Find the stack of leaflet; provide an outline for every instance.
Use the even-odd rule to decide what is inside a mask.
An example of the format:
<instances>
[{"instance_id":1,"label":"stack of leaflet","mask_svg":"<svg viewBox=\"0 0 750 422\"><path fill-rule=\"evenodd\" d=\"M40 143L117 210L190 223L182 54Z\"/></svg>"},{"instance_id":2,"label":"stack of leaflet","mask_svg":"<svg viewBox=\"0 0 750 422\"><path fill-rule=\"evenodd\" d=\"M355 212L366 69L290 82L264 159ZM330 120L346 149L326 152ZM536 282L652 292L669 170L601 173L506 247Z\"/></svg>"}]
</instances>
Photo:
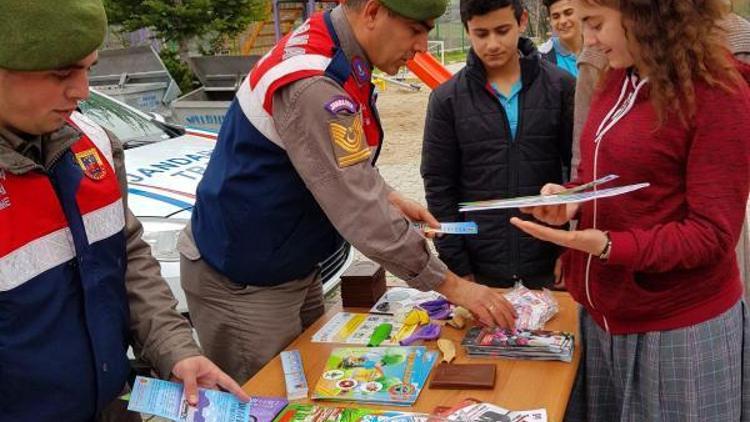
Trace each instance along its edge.
<instances>
[{"instance_id":1,"label":"stack of leaflet","mask_svg":"<svg viewBox=\"0 0 750 422\"><path fill-rule=\"evenodd\" d=\"M498 328L492 328L472 327L461 342L469 356L494 356L514 359L537 360L558 360L571 363L574 347L574 337L571 333L555 331L531 330L509 330Z\"/></svg>"}]
</instances>

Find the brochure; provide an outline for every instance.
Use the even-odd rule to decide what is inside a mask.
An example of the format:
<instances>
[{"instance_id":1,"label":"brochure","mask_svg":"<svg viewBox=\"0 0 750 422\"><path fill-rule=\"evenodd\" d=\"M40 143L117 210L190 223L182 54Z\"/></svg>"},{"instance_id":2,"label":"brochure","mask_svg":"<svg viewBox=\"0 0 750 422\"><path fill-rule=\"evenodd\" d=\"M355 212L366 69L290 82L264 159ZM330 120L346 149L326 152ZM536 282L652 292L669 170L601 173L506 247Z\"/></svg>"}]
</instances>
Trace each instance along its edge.
<instances>
[{"instance_id":1,"label":"brochure","mask_svg":"<svg viewBox=\"0 0 750 422\"><path fill-rule=\"evenodd\" d=\"M355 401L388 405L411 405L416 401L437 358L437 351L428 351L424 346L412 347L338 348L334 349L314 390L313 399L344 401Z\"/></svg>"},{"instance_id":2,"label":"brochure","mask_svg":"<svg viewBox=\"0 0 750 422\"><path fill-rule=\"evenodd\" d=\"M386 346L393 346L398 345L399 340L410 336L415 331L416 326L407 327L397 318L392 315L340 312L332 318L317 332L313 336L311 340L314 343L334 343L360 345L366 345L377 327L381 324L387 323L392 325L392 337L380 344Z\"/></svg>"},{"instance_id":3,"label":"brochure","mask_svg":"<svg viewBox=\"0 0 750 422\"><path fill-rule=\"evenodd\" d=\"M546 409L538 409L523 411L513 411L488 403L480 402L474 399L466 399L454 407L447 409L436 409L436 413L440 415L446 416L449 421L496 422L547 422L548 420Z\"/></svg>"},{"instance_id":4,"label":"brochure","mask_svg":"<svg viewBox=\"0 0 750 422\"><path fill-rule=\"evenodd\" d=\"M135 381L128 406L128 410L160 417L179 422L219 422L223 421L242 422L270 422L287 404L287 400L283 398L253 397L250 402L244 403L229 393L211 390L199 389L199 401L197 407L189 406L184 393L184 388L182 384L151 378L138 376Z\"/></svg>"},{"instance_id":5,"label":"brochure","mask_svg":"<svg viewBox=\"0 0 750 422\"><path fill-rule=\"evenodd\" d=\"M648 183L641 183L612 188L589 191L581 191L584 189L589 189L618 177L611 175L595 181L594 182L551 195L545 195L529 196L495 200L469 202L459 203L459 211L464 212L479 211L497 209L509 209L525 207L567 204L572 203L579 203L621 195L639 190L651 185Z\"/></svg>"},{"instance_id":6,"label":"brochure","mask_svg":"<svg viewBox=\"0 0 750 422\"><path fill-rule=\"evenodd\" d=\"M326 407L314 405L291 404L276 418L275 422L389 422L396 418L401 422L424 422L428 421L427 415L423 414L385 410L377 409L355 408Z\"/></svg>"}]
</instances>

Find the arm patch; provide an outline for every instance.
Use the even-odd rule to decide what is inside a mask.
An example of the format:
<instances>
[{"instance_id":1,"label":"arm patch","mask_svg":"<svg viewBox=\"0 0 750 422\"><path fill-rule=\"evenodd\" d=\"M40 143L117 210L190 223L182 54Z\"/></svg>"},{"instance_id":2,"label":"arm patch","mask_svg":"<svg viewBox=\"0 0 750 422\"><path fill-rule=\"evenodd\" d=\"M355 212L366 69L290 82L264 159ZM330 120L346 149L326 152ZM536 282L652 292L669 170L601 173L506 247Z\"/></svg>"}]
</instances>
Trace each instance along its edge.
<instances>
[{"instance_id":1,"label":"arm patch","mask_svg":"<svg viewBox=\"0 0 750 422\"><path fill-rule=\"evenodd\" d=\"M351 166L362 162L368 160L371 154L371 150L367 144L363 127L362 113L359 112L353 115L338 115L337 118L329 121L329 132L337 162L340 168Z\"/></svg>"}]
</instances>

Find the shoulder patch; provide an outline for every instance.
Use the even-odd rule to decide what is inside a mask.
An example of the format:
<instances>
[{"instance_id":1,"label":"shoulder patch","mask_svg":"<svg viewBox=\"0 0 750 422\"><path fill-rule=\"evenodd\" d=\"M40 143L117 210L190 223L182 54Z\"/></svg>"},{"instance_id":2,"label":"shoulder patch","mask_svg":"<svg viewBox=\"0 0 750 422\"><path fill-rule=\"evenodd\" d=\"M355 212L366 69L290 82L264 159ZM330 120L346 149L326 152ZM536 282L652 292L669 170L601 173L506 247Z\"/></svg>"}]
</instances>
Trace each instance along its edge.
<instances>
[{"instance_id":1,"label":"shoulder patch","mask_svg":"<svg viewBox=\"0 0 750 422\"><path fill-rule=\"evenodd\" d=\"M345 112L352 115L357 113L358 109L358 105L348 97L344 96L334 96L330 101L326 103L324 107L327 111L335 116L341 112Z\"/></svg>"},{"instance_id":2,"label":"shoulder patch","mask_svg":"<svg viewBox=\"0 0 750 422\"><path fill-rule=\"evenodd\" d=\"M335 157L340 168L351 166L360 163L369 159L371 152L369 147L366 142L361 112L351 116L342 116L329 122L329 130Z\"/></svg>"},{"instance_id":3,"label":"shoulder patch","mask_svg":"<svg viewBox=\"0 0 750 422\"><path fill-rule=\"evenodd\" d=\"M79 152L75 154L75 158L79 166L87 177L93 180L102 180L107 174L106 169L96 149L95 148L91 148L84 151Z\"/></svg>"},{"instance_id":4,"label":"shoulder patch","mask_svg":"<svg viewBox=\"0 0 750 422\"><path fill-rule=\"evenodd\" d=\"M355 78L360 86L370 82L371 78L371 72L368 65L366 63L365 59L359 56L355 56L352 60L351 64L353 69Z\"/></svg>"}]
</instances>

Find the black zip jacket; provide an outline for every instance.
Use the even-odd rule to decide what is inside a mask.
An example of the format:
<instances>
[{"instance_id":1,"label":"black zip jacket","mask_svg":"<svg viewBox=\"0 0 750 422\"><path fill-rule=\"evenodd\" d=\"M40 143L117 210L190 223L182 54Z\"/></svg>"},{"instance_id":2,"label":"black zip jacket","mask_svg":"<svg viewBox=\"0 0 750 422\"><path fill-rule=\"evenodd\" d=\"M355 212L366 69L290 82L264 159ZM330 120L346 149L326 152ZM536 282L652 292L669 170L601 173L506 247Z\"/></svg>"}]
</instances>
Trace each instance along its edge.
<instances>
[{"instance_id":1,"label":"black zip jacket","mask_svg":"<svg viewBox=\"0 0 750 422\"><path fill-rule=\"evenodd\" d=\"M511 140L509 125L505 111L488 82L483 64L473 51L469 52L466 67L432 93L427 112L421 169L429 211L440 221L477 221L480 235L469 236L447 235L435 241L442 260L458 275L472 274L481 282L490 286L507 287L521 279L527 287L536 288L552 285L554 263L558 255L558 248L524 234L509 223L510 218L521 213L517 210L501 210L465 213L458 213L459 202L504 198L537 194L545 183L562 183L570 166L575 80L567 72L543 60L530 39L521 38L519 44L522 84L519 102L519 121L515 140Z\"/></svg>"}]
</instances>

